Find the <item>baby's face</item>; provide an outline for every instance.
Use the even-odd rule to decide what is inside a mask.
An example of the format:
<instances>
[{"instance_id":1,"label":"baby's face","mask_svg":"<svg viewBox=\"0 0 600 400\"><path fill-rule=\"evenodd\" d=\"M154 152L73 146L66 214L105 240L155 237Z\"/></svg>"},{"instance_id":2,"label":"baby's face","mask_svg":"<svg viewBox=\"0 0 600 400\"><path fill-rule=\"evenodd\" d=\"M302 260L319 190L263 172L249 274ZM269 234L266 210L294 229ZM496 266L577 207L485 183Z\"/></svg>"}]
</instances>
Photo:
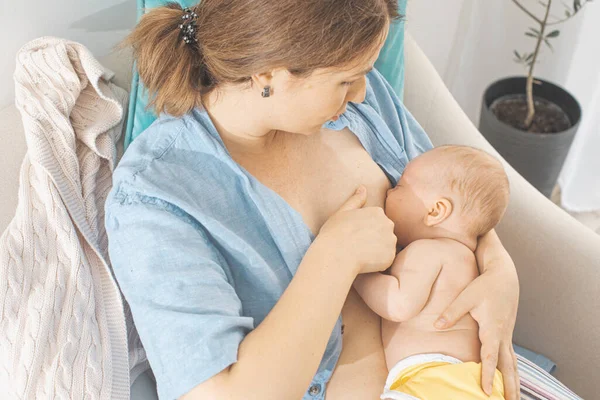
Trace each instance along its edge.
<instances>
[{"instance_id":1,"label":"baby's face","mask_svg":"<svg viewBox=\"0 0 600 400\"><path fill-rule=\"evenodd\" d=\"M429 197L431 196L424 181L423 174L419 174L420 163L418 158L409 163L407 166L397 185L388 191L384 208L386 214L395 224L394 232L398 239L398 244L404 247L413 241L422 237L421 233L426 227L424 222L428 212L426 205Z\"/></svg>"}]
</instances>

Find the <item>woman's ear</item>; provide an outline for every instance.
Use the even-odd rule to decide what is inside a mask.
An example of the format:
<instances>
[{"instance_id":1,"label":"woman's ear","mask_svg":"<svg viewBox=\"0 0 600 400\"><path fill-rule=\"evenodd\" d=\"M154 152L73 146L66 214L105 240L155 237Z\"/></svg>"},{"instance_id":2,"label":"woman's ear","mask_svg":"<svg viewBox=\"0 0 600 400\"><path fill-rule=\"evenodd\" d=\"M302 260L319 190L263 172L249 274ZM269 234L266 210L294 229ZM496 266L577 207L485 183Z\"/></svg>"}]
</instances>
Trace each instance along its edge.
<instances>
[{"instance_id":1,"label":"woman's ear","mask_svg":"<svg viewBox=\"0 0 600 400\"><path fill-rule=\"evenodd\" d=\"M272 70L268 72L260 73L252 75L252 80L254 85L257 89L258 90L262 92L267 85L270 89L270 93L271 92L273 91L272 87L273 75Z\"/></svg>"},{"instance_id":2,"label":"woman's ear","mask_svg":"<svg viewBox=\"0 0 600 400\"><path fill-rule=\"evenodd\" d=\"M441 198L436 201L433 206L430 207L424 221L425 225L431 227L439 224L446 220L452 213L453 209L453 204L451 200L446 198Z\"/></svg>"}]
</instances>

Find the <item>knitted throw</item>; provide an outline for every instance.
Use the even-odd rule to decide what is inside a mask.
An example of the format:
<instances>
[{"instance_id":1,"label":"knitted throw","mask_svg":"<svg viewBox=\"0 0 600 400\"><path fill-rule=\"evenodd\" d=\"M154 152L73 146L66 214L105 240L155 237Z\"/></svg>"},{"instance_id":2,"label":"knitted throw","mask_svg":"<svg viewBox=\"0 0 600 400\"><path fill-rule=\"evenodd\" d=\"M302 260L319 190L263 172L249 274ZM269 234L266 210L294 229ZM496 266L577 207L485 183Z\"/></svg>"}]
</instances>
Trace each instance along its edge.
<instances>
[{"instance_id":1,"label":"knitted throw","mask_svg":"<svg viewBox=\"0 0 600 400\"><path fill-rule=\"evenodd\" d=\"M143 351L136 347L137 336L124 317L128 313L108 264L107 237L104 228L104 201L111 187L111 177L117 159L116 144L122 131L127 93L110 82L114 73L102 66L83 45L58 38L43 37L27 43L17 53L14 79L16 87L16 105L22 116L28 149L20 169L20 184L16 214L0 240L0 397L4 399L129 399L130 370L144 361ZM128 356L128 338L131 343L132 354Z\"/></svg>"}]
</instances>

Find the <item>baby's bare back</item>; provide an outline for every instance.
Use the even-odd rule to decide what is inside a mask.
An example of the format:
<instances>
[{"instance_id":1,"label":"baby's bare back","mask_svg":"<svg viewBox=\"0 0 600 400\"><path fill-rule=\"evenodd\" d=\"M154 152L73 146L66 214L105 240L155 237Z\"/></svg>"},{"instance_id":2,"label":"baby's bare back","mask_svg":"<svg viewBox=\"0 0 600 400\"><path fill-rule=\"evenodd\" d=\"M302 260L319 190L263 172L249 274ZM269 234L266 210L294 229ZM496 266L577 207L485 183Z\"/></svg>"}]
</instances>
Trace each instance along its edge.
<instances>
[{"instance_id":1,"label":"baby's bare back","mask_svg":"<svg viewBox=\"0 0 600 400\"><path fill-rule=\"evenodd\" d=\"M448 239L438 239L434 251L429 252L425 255L420 255L421 259L401 260L395 261L390 273L399 277L399 268L414 268L416 273L425 272L417 270L423 266L443 265L433 286L428 300L423 309L414 317L404 322L396 323L382 318L382 336L388 368L392 368L399 360L412 355L426 353L442 353L456 358L462 361L480 361L480 350L481 346L478 336L478 323L468 314L455 324L453 328L441 331L437 330L433 325L441 314L462 291L465 287L479 275L476 259L474 253L464 245L456 241ZM401 251L398 257L404 257Z\"/></svg>"}]
</instances>

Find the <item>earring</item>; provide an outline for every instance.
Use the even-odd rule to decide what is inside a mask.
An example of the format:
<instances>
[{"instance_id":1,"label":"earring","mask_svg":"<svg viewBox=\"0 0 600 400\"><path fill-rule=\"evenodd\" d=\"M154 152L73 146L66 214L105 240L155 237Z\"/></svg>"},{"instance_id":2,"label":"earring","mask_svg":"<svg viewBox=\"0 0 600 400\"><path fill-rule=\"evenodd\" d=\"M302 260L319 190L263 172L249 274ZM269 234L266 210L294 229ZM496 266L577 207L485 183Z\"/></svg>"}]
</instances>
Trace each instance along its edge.
<instances>
[{"instance_id":1,"label":"earring","mask_svg":"<svg viewBox=\"0 0 600 400\"><path fill-rule=\"evenodd\" d=\"M263 98L270 97L271 93L271 88L268 84L267 86L265 86L261 94L261 95Z\"/></svg>"}]
</instances>

